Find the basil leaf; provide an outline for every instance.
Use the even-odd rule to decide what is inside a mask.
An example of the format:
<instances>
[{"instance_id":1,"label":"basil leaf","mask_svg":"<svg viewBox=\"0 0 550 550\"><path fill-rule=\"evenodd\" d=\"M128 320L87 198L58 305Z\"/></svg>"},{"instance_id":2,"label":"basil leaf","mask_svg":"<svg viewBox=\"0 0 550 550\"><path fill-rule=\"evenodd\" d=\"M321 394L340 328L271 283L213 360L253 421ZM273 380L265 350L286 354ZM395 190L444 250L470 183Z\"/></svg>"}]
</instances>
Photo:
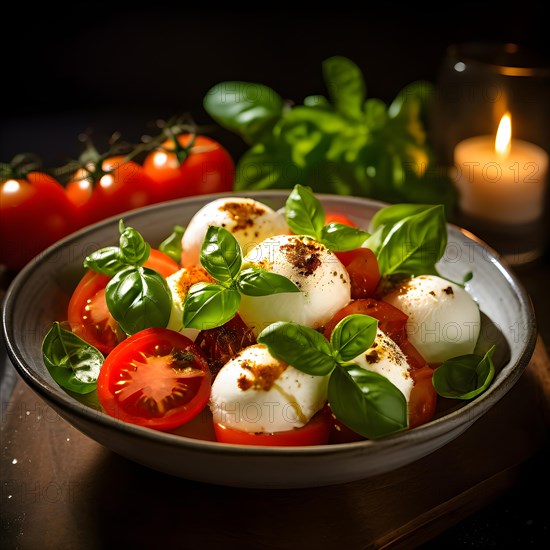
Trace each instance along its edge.
<instances>
[{"instance_id":1,"label":"basil leaf","mask_svg":"<svg viewBox=\"0 0 550 550\"><path fill-rule=\"evenodd\" d=\"M100 249L92 253L86 257L83 263L84 267L105 275L111 276L111 277L121 270L127 267L126 262L121 257L119 247L110 246Z\"/></svg>"},{"instance_id":2,"label":"basil leaf","mask_svg":"<svg viewBox=\"0 0 550 550\"><path fill-rule=\"evenodd\" d=\"M330 378L328 386L328 398L332 412L342 422L352 430L369 439L378 439L403 430L408 427L408 413L406 400L402 392L385 377L377 373L362 368L357 365L353 364L336 368Z\"/></svg>"},{"instance_id":3,"label":"basil leaf","mask_svg":"<svg viewBox=\"0 0 550 550\"><path fill-rule=\"evenodd\" d=\"M386 105L382 100L375 98L370 98L364 103L365 120L367 127L372 131L381 130L387 123L388 118Z\"/></svg>"},{"instance_id":4,"label":"basil leaf","mask_svg":"<svg viewBox=\"0 0 550 550\"><path fill-rule=\"evenodd\" d=\"M239 243L229 231L221 227L209 226L200 252L200 262L208 273L215 279L223 283L231 282L238 274L240 270L242 262L242 252Z\"/></svg>"},{"instance_id":5,"label":"basil leaf","mask_svg":"<svg viewBox=\"0 0 550 550\"><path fill-rule=\"evenodd\" d=\"M130 227L125 228L122 219L119 224L120 234L119 242L120 252L120 256L123 261L130 265L139 266L143 265L149 257L150 253L150 245L146 242L138 231Z\"/></svg>"},{"instance_id":6,"label":"basil leaf","mask_svg":"<svg viewBox=\"0 0 550 550\"><path fill-rule=\"evenodd\" d=\"M340 252L352 250L361 247L364 242L370 237L370 234L362 230L343 224L335 222L331 222L322 228L321 233L320 240L326 247L335 252Z\"/></svg>"},{"instance_id":7,"label":"basil leaf","mask_svg":"<svg viewBox=\"0 0 550 550\"><path fill-rule=\"evenodd\" d=\"M370 223L369 230L373 232L382 226L393 226L405 218L419 214L424 212L428 209L434 208L435 205L417 204L408 203L406 204L393 204L382 208L377 211L372 218Z\"/></svg>"},{"instance_id":8,"label":"basil leaf","mask_svg":"<svg viewBox=\"0 0 550 550\"><path fill-rule=\"evenodd\" d=\"M438 274L436 264L443 256L447 243L447 230L443 205L396 205L387 207L388 212L382 213L378 218L374 217L372 225L375 229L374 233L367 240L365 245L375 253L378 261L381 276L399 273L414 276L422 274ZM396 213L409 212L408 215L389 225L382 223L394 219Z\"/></svg>"},{"instance_id":9,"label":"basil leaf","mask_svg":"<svg viewBox=\"0 0 550 550\"><path fill-rule=\"evenodd\" d=\"M337 359L342 362L351 361L371 347L376 337L378 324L378 320L367 315L361 314L352 314L339 321L330 335L330 342L333 348L337 353Z\"/></svg>"},{"instance_id":10,"label":"basil leaf","mask_svg":"<svg viewBox=\"0 0 550 550\"><path fill-rule=\"evenodd\" d=\"M190 287L183 305L183 327L188 328L193 328L201 330L214 328L222 325L228 321L234 316L238 309L240 304L240 295L238 291L215 283L196 283Z\"/></svg>"},{"instance_id":11,"label":"basil leaf","mask_svg":"<svg viewBox=\"0 0 550 550\"><path fill-rule=\"evenodd\" d=\"M318 107L329 108L330 104L326 97L319 95L313 95L307 96L303 99L304 106L311 107Z\"/></svg>"},{"instance_id":12,"label":"basil leaf","mask_svg":"<svg viewBox=\"0 0 550 550\"><path fill-rule=\"evenodd\" d=\"M272 89L261 84L241 81L226 81L213 86L207 93L203 101L204 108L209 115L223 127L238 134L249 144L256 143L265 134L270 131L282 114L284 105L283 99Z\"/></svg>"},{"instance_id":13,"label":"basil leaf","mask_svg":"<svg viewBox=\"0 0 550 550\"><path fill-rule=\"evenodd\" d=\"M185 227L177 225L173 227L172 233L162 241L159 245L158 249L166 254L179 264L181 262L182 242L182 238L185 231Z\"/></svg>"},{"instance_id":14,"label":"basil leaf","mask_svg":"<svg viewBox=\"0 0 550 550\"><path fill-rule=\"evenodd\" d=\"M473 354L469 354L449 359L435 369L432 379L435 390L441 396L456 399L469 400L486 390L493 378L495 373L495 368L492 359L495 348L494 344L483 356Z\"/></svg>"},{"instance_id":15,"label":"basil leaf","mask_svg":"<svg viewBox=\"0 0 550 550\"><path fill-rule=\"evenodd\" d=\"M152 327L166 327L170 318L172 303L171 293L165 278L157 272L149 268L130 266L116 274L108 283L106 287L106 300L109 311L126 334L133 334L141 330Z\"/></svg>"},{"instance_id":16,"label":"basil leaf","mask_svg":"<svg viewBox=\"0 0 550 550\"><path fill-rule=\"evenodd\" d=\"M322 65L324 79L331 98L337 110L349 119L360 119L362 115L362 109L366 94L366 88L363 76L361 71L355 63L349 59L341 56L334 56L325 60Z\"/></svg>"},{"instance_id":17,"label":"basil leaf","mask_svg":"<svg viewBox=\"0 0 550 550\"><path fill-rule=\"evenodd\" d=\"M257 337L258 342L266 345L271 355L286 362L296 368L307 374L323 376L328 374L338 365L333 356L331 346L324 336L314 329L290 322L276 322L265 328Z\"/></svg>"},{"instance_id":18,"label":"basil leaf","mask_svg":"<svg viewBox=\"0 0 550 550\"><path fill-rule=\"evenodd\" d=\"M429 121L429 115L434 93L434 89L433 84L428 81L416 81L404 87L398 94L389 107L388 112L389 116L395 121L394 127L401 133L406 135L413 139L416 144L424 146L427 139L427 133L425 129Z\"/></svg>"},{"instance_id":19,"label":"basil leaf","mask_svg":"<svg viewBox=\"0 0 550 550\"><path fill-rule=\"evenodd\" d=\"M280 293L297 292L301 292L291 280L284 276L258 268L248 268L241 271L237 280L237 286L241 293L250 296L263 296Z\"/></svg>"},{"instance_id":20,"label":"basil leaf","mask_svg":"<svg viewBox=\"0 0 550 550\"><path fill-rule=\"evenodd\" d=\"M291 167L299 169L305 173L310 172L313 165L325 158L330 148L333 136L340 132L345 131L349 126L349 122L340 115L329 108L313 108L302 106L296 106L283 117L272 131L278 136L280 142L288 145L289 159L292 165L284 167L286 172L293 171ZM294 175L295 181L305 182L305 178L298 178Z\"/></svg>"},{"instance_id":21,"label":"basil leaf","mask_svg":"<svg viewBox=\"0 0 550 550\"><path fill-rule=\"evenodd\" d=\"M289 145L271 136L262 142L256 144L242 154L237 162L234 187L235 191L255 189L267 189L275 187L284 188L292 188L296 180L301 174L291 163Z\"/></svg>"},{"instance_id":22,"label":"basil leaf","mask_svg":"<svg viewBox=\"0 0 550 550\"><path fill-rule=\"evenodd\" d=\"M326 216L324 208L311 189L300 184L296 184L286 200L285 207L286 220L289 227L296 235L306 235L316 239L320 240L322 230L325 223Z\"/></svg>"},{"instance_id":23,"label":"basil leaf","mask_svg":"<svg viewBox=\"0 0 550 550\"><path fill-rule=\"evenodd\" d=\"M63 329L58 321L54 323L44 338L42 344L43 361L53 379L63 388L81 394L88 394L97 388L97 380L104 358L101 352L70 331Z\"/></svg>"}]
</instances>

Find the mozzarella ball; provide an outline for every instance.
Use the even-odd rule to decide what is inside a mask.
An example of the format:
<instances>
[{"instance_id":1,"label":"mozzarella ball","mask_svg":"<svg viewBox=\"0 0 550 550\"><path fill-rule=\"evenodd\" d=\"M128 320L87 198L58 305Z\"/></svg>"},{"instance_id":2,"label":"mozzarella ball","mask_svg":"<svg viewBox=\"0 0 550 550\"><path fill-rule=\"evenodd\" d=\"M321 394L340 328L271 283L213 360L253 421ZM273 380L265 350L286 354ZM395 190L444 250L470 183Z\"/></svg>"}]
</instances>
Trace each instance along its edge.
<instances>
[{"instance_id":1,"label":"mozzarella ball","mask_svg":"<svg viewBox=\"0 0 550 550\"><path fill-rule=\"evenodd\" d=\"M443 278L433 275L423 275L403 281L398 287L383 298L387 302L395 306L409 316L407 323L407 332L409 340L429 363L437 364L456 356L473 353L479 336L481 319L479 307L469 292L462 287Z\"/></svg>"},{"instance_id":2,"label":"mozzarella ball","mask_svg":"<svg viewBox=\"0 0 550 550\"><path fill-rule=\"evenodd\" d=\"M406 357L397 344L388 336L378 328L376 337L372 346L362 354L355 358L351 363L356 363L362 368L379 374L385 377L401 391L408 402L414 383L409 371L410 367Z\"/></svg>"},{"instance_id":3,"label":"mozzarella ball","mask_svg":"<svg viewBox=\"0 0 550 550\"><path fill-rule=\"evenodd\" d=\"M283 212L277 211L262 203L253 199L238 197L223 197L210 202L197 211L187 226L182 239L182 247L181 262L183 266L200 265L200 252L207 230L209 226L223 227L232 233L240 245L243 251L243 255L261 241L271 236L290 232Z\"/></svg>"},{"instance_id":4,"label":"mozzarella ball","mask_svg":"<svg viewBox=\"0 0 550 550\"><path fill-rule=\"evenodd\" d=\"M269 433L286 431L304 426L326 403L328 391L328 376L314 376L305 373L272 356L265 345L257 344L245 348L224 365L213 382L209 406L215 422L227 427L251 433Z\"/></svg>"},{"instance_id":5,"label":"mozzarella ball","mask_svg":"<svg viewBox=\"0 0 550 550\"><path fill-rule=\"evenodd\" d=\"M252 249L243 261L243 268L250 267L261 268L285 276L297 286L300 292L274 294L266 296L242 296L239 312L245 323L252 328L256 335L270 324L277 321L292 321L311 328L318 328L324 325L335 313L348 304L351 298L350 278L347 271L336 255L319 242L308 237L292 235L279 235L267 239Z\"/></svg>"},{"instance_id":6,"label":"mozzarella ball","mask_svg":"<svg viewBox=\"0 0 550 550\"><path fill-rule=\"evenodd\" d=\"M194 341L200 331L197 329L187 328L183 328L183 304L190 287L194 284L200 282L214 282L213 278L200 266L194 266L187 268L183 268L166 278L172 297L172 306L170 318L166 328L180 332Z\"/></svg>"}]
</instances>

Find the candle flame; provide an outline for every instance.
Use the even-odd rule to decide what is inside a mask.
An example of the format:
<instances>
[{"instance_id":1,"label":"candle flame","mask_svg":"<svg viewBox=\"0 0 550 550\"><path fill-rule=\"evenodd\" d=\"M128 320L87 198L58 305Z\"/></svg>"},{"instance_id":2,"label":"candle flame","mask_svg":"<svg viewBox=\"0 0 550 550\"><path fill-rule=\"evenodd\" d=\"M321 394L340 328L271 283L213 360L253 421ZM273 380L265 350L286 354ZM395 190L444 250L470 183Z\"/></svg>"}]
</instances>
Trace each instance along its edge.
<instances>
[{"instance_id":1,"label":"candle flame","mask_svg":"<svg viewBox=\"0 0 550 550\"><path fill-rule=\"evenodd\" d=\"M511 116L509 112L506 112L502 117L500 122L498 128L495 141L495 150L499 156L503 158L507 157L510 151L511 147Z\"/></svg>"}]
</instances>

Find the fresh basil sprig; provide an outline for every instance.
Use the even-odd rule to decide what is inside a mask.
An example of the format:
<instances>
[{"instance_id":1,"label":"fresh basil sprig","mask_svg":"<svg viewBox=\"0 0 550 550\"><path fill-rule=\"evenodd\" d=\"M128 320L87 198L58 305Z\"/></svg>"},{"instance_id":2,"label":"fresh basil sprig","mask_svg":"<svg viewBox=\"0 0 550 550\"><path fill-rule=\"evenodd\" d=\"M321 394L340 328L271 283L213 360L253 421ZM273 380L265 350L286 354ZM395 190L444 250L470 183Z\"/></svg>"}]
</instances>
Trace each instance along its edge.
<instances>
[{"instance_id":1,"label":"fresh basil sprig","mask_svg":"<svg viewBox=\"0 0 550 550\"><path fill-rule=\"evenodd\" d=\"M456 204L457 194L448 170L438 162L427 133L434 94L433 85L426 81L412 82L402 89L390 104L367 94L366 80L359 66L350 59L336 54L322 61L322 74L328 96L321 95L322 90L315 90L301 102L293 100L286 101L273 89L258 82L227 81L216 84L204 95L203 104L206 111L217 123L241 137L248 147L240 157L236 167L235 190L278 188L290 189L299 181L319 192L343 195L362 196L390 203L417 202L422 203L441 202L452 210Z\"/></svg>"},{"instance_id":2,"label":"fresh basil sprig","mask_svg":"<svg viewBox=\"0 0 550 550\"><path fill-rule=\"evenodd\" d=\"M369 439L378 439L405 429L408 425L408 413L406 400L402 392L384 376L364 369L350 361L371 347L376 337L378 322L375 318L361 314L352 314L341 320L333 330L329 341L314 329L290 322L279 322L271 324L259 334L257 341L265 345L273 356L308 374L320 376L330 376L328 386L328 400L332 411L337 418L352 430Z\"/></svg>"},{"instance_id":3,"label":"fresh basil sprig","mask_svg":"<svg viewBox=\"0 0 550 550\"><path fill-rule=\"evenodd\" d=\"M397 274L412 276L427 274L439 275L435 264L443 257L447 244L447 226L443 205L396 204L384 207L373 216L369 229L373 232L364 244L374 252L377 258L381 276Z\"/></svg>"},{"instance_id":4,"label":"fresh basil sprig","mask_svg":"<svg viewBox=\"0 0 550 550\"><path fill-rule=\"evenodd\" d=\"M299 292L295 284L284 276L257 268L242 269L242 251L238 242L230 232L222 227L210 226L207 231L200 252L200 261L205 270L215 279L214 283L196 283L190 287L183 304L183 326L187 328L203 329L221 326L232 318L238 310L242 294L253 296L264 296L278 293Z\"/></svg>"},{"instance_id":5,"label":"fresh basil sprig","mask_svg":"<svg viewBox=\"0 0 550 550\"><path fill-rule=\"evenodd\" d=\"M52 326L44 338L42 344L43 361L54 380L63 388L79 394L87 394L96 389L98 376L103 363L104 357L98 349L86 342L72 332L62 328L59 322L54 322Z\"/></svg>"},{"instance_id":6,"label":"fresh basil sprig","mask_svg":"<svg viewBox=\"0 0 550 550\"><path fill-rule=\"evenodd\" d=\"M435 369L432 379L435 390L440 396L455 399L468 400L475 397L487 389L494 377L495 369L492 359L493 354L495 350L494 344L483 356L475 354L468 354L448 359Z\"/></svg>"},{"instance_id":7,"label":"fresh basil sprig","mask_svg":"<svg viewBox=\"0 0 550 550\"><path fill-rule=\"evenodd\" d=\"M179 264L181 262L182 244L182 238L185 231L185 226L175 225L173 228L172 233L162 241L159 245L159 250L163 252L169 256L175 261Z\"/></svg>"},{"instance_id":8,"label":"fresh basil sprig","mask_svg":"<svg viewBox=\"0 0 550 550\"><path fill-rule=\"evenodd\" d=\"M119 220L119 247L109 246L95 251L86 257L83 263L84 266L95 271L112 277L129 265L140 266L146 262L150 254L150 245L146 242L138 231L130 227L125 227L123 220Z\"/></svg>"},{"instance_id":9,"label":"fresh basil sprig","mask_svg":"<svg viewBox=\"0 0 550 550\"><path fill-rule=\"evenodd\" d=\"M141 330L152 327L165 327L169 322L172 304L171 292L165 278L155 270L142 266L149 259L151 247L138 231L130 227L126 227L121 219L119 225L119 247L112 246L100 249L87 256L84 262L84 266L111 277L105 289L107 306L111 314L126 334L133 334Z\"/></svg>"},{"instance_id":10,"label":"fresh basil sprig","mask_svg":"<svg viewBox=\"0 0 550 550\"><path fill-rule=\"evenodd\" d=\"M348 251L360 247L369 236L368 232L347 225L334 222L325 225L326 215L324 207L311 189L300 184L296 184L286 200L285 207L285 213L288 226L294 233L311 237L322 243L328 248L335 252Z\"/></svg>"}]
</instances>

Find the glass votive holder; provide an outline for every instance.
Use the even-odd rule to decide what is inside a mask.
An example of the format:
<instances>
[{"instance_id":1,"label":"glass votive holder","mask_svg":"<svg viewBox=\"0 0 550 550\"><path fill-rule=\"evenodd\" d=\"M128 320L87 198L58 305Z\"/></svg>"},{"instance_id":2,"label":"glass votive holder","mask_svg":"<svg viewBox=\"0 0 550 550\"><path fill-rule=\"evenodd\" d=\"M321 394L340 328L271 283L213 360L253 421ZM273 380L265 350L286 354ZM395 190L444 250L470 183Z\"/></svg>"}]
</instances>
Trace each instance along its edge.
<instances>
[{"instance_id":1,"label":"glass votive holder","mask_svg":"<svg viewBox=\"0 0 550 550\"><path fill-rule=\"evenodd\" d=\"M450 215L452 220L490 244L510 265L518 266L536 261L548 247L549 224L548 161L550 153L550 66L538 55L515 44L467 43L449 47L438 76L431 131L435 151L441 163L453 167L453 176L458 194L458 210Z\"/></svg>"}]
</instances>

